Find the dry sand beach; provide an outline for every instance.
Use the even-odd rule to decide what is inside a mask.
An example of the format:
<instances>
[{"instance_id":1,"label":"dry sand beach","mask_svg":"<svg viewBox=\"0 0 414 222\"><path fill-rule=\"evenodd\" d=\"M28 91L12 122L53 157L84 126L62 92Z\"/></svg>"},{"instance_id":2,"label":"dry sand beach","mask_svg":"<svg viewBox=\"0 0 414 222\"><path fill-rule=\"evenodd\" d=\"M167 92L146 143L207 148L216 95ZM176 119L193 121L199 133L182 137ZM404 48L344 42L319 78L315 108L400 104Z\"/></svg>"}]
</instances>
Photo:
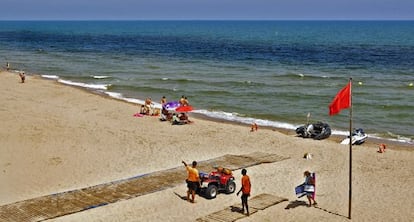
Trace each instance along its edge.
<instances>
[{"instance_id":1,"label":"dry sand beach","mask_svg":"<svg viewBox=\"0 0 414 222\"><path fill-rule=\"evenodd\" d=\"M140 108L136 105L108 98L73 87L66 86L32 75L26 76L26 83L21 83L17 73L0 72L0 120L0 206L37 197L83 188L153 172L179 167L184 171L181 161L203 161L229 154L240 155L258 151L283 156L286 160L247 167L252 183L252 197L264 193L286 198L287 201L269 207L237 221L348 221L348 201L349 153L348 146L341 145L336 138L322 141L298 138L291 133L284 133L278 130L261 128L256 132L250 132L250 126L225 123L198 118L190 114L193 124L178 126L159 121L157 117L132 117ZM410 147L399 144L389 144L386 153L377 153L378 143L373 141L353 147L352 221L412 221L414 217L414 154ZM186 194L186 185L182 177L182 184L140 196L49 220L62 222L73 221L192 221L241 202L240 198L233 194L221 194L211 201L198 196L194 205L182 199ZM299 199L295 196L294 187L304 181L303 173L306 169L317 173L317 207L306 207L306 197ZM240 170L235 170L237 189L240 189ZM311 160L304 159L303 155L308 152L314 154Z\"/></svg>"}]
</instances>

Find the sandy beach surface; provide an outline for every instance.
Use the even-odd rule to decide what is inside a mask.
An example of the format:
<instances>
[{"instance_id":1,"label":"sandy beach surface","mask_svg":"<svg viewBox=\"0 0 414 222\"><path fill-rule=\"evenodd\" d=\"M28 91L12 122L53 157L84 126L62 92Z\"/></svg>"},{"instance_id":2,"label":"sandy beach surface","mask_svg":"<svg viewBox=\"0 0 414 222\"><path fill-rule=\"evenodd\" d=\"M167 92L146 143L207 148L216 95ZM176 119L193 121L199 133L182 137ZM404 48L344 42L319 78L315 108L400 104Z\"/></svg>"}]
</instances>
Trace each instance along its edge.
<instances>
[{"instance_id":1,"label":"sandy beach surface","mask_svg":"<svg viewBox=\"0 0 414 222\"><path fill-rule=\"evenodd\" d=\"M249 126L207 120L190 114L190 118L194 123L175 127L167 122L160 122L157 117L146 116L139 118L132 115L140 110L137 105L112 99L77 88L64 85L32 75L26 76L26 83L21 83L17 73L0 72L0 120L0 206L41 196L83 188L148 173L182 166L181 161L202 161L230 154L247 154L257 151L275 154L289 158L282 161L258 165L246 168L252 183L252 196L265 193L290 199L253 214L237 221L348 221L349 146L339 144L336 138L320 141L298 138L292 133L285 133L279 130L259 128L258 132L250 132ZM390 143L385 153L377 153L378 143L371 141L353 148L352 221L412 221L414 217L414 155L409 146ZM234 194L219 194L216 199L210 200L197 196L195 205L182 199L187 194L184 179L182 185L49 220L62 222L73 221L192 221L240 202L240 198ZM306 169L317 173L317 207L306 207L306 197L298 199L293 188L304 181L303 173ZM239 190L241 175L238 169L234 173ZM313 159L303 159L304 153L313 153Z\"/></svg>"}]
</instances>

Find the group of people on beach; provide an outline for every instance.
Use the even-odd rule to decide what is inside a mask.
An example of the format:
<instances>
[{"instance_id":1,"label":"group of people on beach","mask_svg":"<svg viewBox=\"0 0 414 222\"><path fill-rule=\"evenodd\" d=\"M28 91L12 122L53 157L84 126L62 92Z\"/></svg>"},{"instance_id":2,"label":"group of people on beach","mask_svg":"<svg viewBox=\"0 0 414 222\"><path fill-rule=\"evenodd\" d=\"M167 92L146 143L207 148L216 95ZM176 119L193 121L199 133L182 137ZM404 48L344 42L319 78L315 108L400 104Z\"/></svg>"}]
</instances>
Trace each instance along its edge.
<instances>
[{"instance_id":1,"label":"group of people on beach","mask_svg":"<svg viewBox=\"0 0 414 222\"><path fill-rule=\"evenodd\" d=\"M19 74L19 78L20 76L21 83L24 83L26 78L25 72L24 71L20 71ZM10 63L8 62L6 62L6 71L10 71L11 67Z\"/></svg>"},{"instance_id":2,"label":"group of people on beach","mask_svg":"<svg viewBox=\"0 0 414 222\"><path fill-rule=\"evenodd\" d=\"M195 203L195 195L198 188L201 187L201 182L199 174L197 167L197 161L193 161L191 166L190 166L184 161L182 161L182 162L186 168L188 175L186 181L188 190L187 191L187 201L192 202L190 203ZM248 198L250 195L251 189L251 185L250 178L247 174L247 170L243 168L241 172L242 176L241 181L241 186L240 190L236 193L237 197L240 193L242 193L241 197L242 205L241 213L244 213L245 209L246 211L246 215L249 216ZM191 194L191 198L190 200L190 196Z\"/></svg>"},{"instance_id":3,"label":"group of people on beach","mask_svg":"<svg viewBox=\"0 0 414 222\"><path fill-rule=\"evenodd\" d=\"M156 116L160 115L160 120L162 121L166 121L171 122L172 125L182 125L187 124L193 122L191 121L190 121L188 116L186 112L172 112L166 108L167 100L166 96L162 96L160 103L161 103L161 111L160 109L156 108L154 103L150 97L147 98L141 106L140 110L139 115L145 115ZM190 106L189 102L187 97L183 95L178 102L180 106Z\"/></svg>"},{"instance_id":4,"label":"group of people on beach","mask_svg":"<svg viewBox=\"0 0 414 222\"><path fill-rule=\"evenodd\" d=\"M182 161L187 171L188 175L186 181L188 190L187 191L187 201L192 202L190 203L195 203L195 197L197 190L202 186L199 172L197 168L197 161L193 161L191 167L184 161ZM250 197L251 189L251 183L250 178L247 174L247 170L242 168L241 173L242 174L241 181L241 186L240 190L236 193L237 197L240 193L242 193L241 197L242 209L239 211L244 214L245 210L248 217L250 215L248 203L248 197ZM303 189L304 193L308 200L308 206L317 205L315 198L315 187L316 185L315 174L305 170L304 175L305 179L304 183L300 185Z\"/></svg>"},{"instance_id":5,"label":"group of people on beach","mask_svg":"<svg viewBox=\"0 0 414 222\"><path fill-rule=\"evenodd\" d=\"M185 112L175 113L176 112L171 112L164 106L167 104L167 100L165 96L164 95L161 99L161 107L162 105L161 111L161 115L160 120L163 121L167 121L171 122L172 125L181 125L191 123L188 116ZM180 106L188 106L190 105L187 97L183 95L180 99L179 102Z\"/></svg>"}]
</instances>

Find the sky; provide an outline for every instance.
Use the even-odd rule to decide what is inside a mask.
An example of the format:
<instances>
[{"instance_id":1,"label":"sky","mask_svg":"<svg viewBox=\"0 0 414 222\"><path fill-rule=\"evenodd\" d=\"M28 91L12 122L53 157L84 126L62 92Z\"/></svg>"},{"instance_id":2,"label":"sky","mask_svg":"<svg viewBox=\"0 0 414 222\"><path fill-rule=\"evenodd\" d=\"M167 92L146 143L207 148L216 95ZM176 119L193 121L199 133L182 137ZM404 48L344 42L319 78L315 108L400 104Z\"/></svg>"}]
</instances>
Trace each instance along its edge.
<instances>
[{"instance_id":1,"label":"sky","mask_svg":"<svg viewBox=\"0 0 414 222\"><path fill-rule=\"evenodd\" d=\"M1 7L0 20L414 20L414 0L0 0Z\"/></svg>"}]
</instances>

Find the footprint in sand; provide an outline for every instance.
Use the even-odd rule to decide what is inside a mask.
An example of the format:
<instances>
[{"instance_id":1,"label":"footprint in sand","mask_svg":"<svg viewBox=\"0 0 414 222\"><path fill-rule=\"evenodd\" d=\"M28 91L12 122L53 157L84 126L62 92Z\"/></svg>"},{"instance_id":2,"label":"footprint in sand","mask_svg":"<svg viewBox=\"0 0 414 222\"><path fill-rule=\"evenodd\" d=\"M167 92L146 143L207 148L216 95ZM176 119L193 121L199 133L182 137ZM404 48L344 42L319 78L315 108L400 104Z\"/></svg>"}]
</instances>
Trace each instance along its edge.
<instances>
[{"instance_id":1,"label":"footprint in sand","mask_svg":"<svg viewBox=\"0 0 414 222\"><path fill-rule=\"evenodd\" d=\"M62 163L64 161L59 157L52 157L54 158L49 158L48 163L49 165L53 165L56 166Z\"/></svg>"}]
</instances>

